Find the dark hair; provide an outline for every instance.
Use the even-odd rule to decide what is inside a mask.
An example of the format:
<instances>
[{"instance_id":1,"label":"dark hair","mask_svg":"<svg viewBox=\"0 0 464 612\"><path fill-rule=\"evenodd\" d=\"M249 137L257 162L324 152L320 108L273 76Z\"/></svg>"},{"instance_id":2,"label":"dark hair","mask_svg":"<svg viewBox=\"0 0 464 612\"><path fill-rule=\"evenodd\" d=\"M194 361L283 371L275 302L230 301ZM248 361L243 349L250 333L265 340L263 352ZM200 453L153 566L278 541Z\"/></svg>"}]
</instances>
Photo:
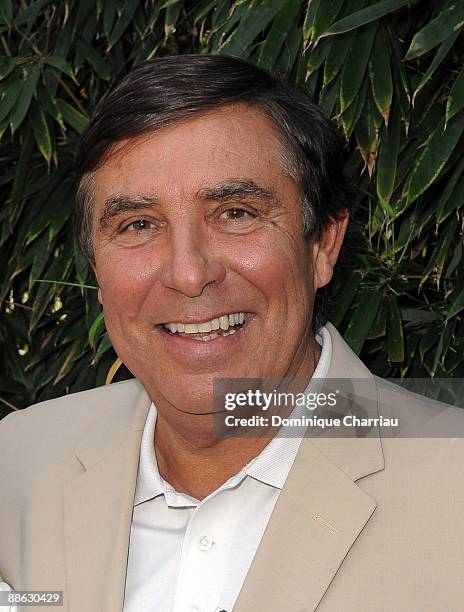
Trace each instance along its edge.
<instances>
[{"instance_id":1,"label":"dark hair","mask_svg":"<svg viewBox=\"0 0 464 612\"><path fill-rule=\"evenodd\" d=\"M94 263L92 239L93 173L105 162L115 145L122 140L154 131L189 116L228 104L243 103L258 109L272 120L280 133L283 147L281 155L283 168L296 182L300 189L302 208L302 230L308 239L317 237L331 219L336 219L352 206L352 187L344 172L345 161L342 141L334 124L325 117L320 109L305 92L245 60L230 56L205 54L164 57L147 61L134 68L100 100L79 144L76 161L78 178L75 215L80 243L86 256ZM317 331L327 320L334 280L329 285L317 291L313 317L313 330Z\"/></svg>"}]
</instances>

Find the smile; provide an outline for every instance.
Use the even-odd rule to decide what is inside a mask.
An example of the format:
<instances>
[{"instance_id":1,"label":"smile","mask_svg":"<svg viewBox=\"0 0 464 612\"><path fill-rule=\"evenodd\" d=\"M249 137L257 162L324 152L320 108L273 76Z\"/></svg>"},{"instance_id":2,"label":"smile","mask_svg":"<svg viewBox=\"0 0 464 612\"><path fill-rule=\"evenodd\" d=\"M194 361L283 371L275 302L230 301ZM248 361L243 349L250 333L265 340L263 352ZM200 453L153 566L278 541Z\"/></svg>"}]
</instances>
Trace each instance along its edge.
<instances>
[{"instance_id":1,"label":"smile","mask_svg":"<svg viewBox=\"0 0 464 612\"><path fill-rule=\"evenodd\" d=\"M161 327L171 335L175 335L195 340L206 342L222 337L236 333L245 324L251 313L243 312L237 312L223 315L205 322L197 323L190 323L176 322L163 324Z\"/></svg>"}]
</instances>

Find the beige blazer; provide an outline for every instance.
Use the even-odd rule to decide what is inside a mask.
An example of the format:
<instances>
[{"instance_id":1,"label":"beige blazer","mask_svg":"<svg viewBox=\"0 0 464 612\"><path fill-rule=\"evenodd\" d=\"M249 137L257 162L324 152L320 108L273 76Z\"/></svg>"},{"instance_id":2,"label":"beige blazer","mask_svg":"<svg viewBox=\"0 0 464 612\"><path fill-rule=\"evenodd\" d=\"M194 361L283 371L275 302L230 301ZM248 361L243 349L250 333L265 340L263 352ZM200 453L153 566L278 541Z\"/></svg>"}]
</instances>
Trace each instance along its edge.
<instances>
[{"instance_id":1,"label":"beige blazer","mask_svg":"<svg viewBox=\"0 0 464 612\"><path fill-rule=\"evenodd\" d=\"M369 395L358 400L372 412L397 408L413 424L420 416L431 431L444 421L458 432L454 438L382 438L375 428L367 438L339 438L329 435L304 439L266 530L233 612L404 612L462 612L464 606L464 474L463 413L459 409L421 399L373 376L329 323L334 348L329 376L368 380ZM17 590L60 590L64 592L63 612L122 612L130 529L141 436L150 400L140 383L135 379L49 401L9 415L0 423L0 577ZM33 607L37 611L50 611L45 607Z\"/></svg>"}]
</instances>

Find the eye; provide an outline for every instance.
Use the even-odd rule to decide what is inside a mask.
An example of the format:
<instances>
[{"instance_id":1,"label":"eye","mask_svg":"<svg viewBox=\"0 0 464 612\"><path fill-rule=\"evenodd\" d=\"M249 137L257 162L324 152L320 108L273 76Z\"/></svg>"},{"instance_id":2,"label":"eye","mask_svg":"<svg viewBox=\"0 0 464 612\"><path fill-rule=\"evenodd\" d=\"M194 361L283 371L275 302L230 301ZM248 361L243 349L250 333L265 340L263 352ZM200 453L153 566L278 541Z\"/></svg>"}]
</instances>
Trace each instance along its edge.
<instances>
[{"instance_id":1,"label":"eye","mask_svg":"<svg viewBox=\"0 0 464 612\"><path fill-rule=\"evenodd\" d=\"M145 219L139 219L137 220L132 222L123 228L123 231L140 232L151 229L154 225L153 223Z\"/></svg>"},{"instance_id":2,"label":"eye","mask_svg":"<svg viewBox=\"0 0 464 612\"><path fill-rule=\"evenodd\" d=\"M227 220L237 221L241 220L250 219L255 217L255 215L249 211L245 209L239 208L234 207L226 210L220 214L220 218L224 218Z\"/></svg>"}]
</instances>

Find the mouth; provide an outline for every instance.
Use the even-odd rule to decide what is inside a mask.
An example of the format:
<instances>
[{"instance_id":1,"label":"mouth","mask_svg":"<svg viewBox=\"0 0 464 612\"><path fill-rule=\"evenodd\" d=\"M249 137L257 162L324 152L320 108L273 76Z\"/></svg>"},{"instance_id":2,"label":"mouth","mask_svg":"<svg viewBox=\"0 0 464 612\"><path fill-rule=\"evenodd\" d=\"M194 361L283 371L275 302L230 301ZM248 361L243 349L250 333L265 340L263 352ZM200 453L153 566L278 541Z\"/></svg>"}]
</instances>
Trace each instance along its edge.
<instances>
[{"instance_id":1,"label":"mouth","mask_svg":"<svg viewBox=\"0 0 464 612\"><path fill-rule=\"evenodd\" d=\"M253 316L253 313L241 311L220 316L200 323L180 322L170 322L156 326L162 331L170 336L175 336L197 341L202 342L210 342L226 336L230 336L242 330Z\"/></svg>"}]
</instances>

